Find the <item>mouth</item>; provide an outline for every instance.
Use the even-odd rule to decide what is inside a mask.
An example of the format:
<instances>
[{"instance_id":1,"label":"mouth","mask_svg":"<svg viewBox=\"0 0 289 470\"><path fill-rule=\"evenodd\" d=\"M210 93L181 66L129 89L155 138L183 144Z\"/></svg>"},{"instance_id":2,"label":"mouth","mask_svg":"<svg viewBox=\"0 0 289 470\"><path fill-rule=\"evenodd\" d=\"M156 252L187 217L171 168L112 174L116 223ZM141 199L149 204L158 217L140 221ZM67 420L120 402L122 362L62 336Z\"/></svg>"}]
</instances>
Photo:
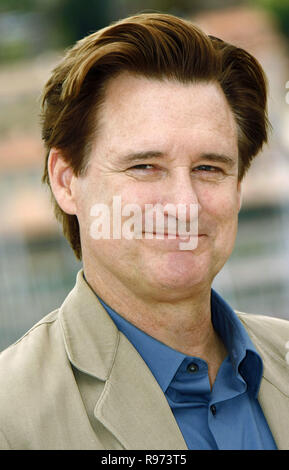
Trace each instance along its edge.
<instances>
[{"instance_id":1,"label":"mouth","mask_svg":"<svg viewBox=\"0 0 289 470\"><path fill-rule=\"evenodd\" d=\"M207 235L205 234L197 234L199 235L193 234L187 234L189 233L182 234L170 233L166 232L162 233L156 232L142 232L142 235L146 236L147 235L151 236L154 238L159 238L178 239L186 239L196 237L201 238L199 237L204 237Z\"/></svg>"}]
</instances>

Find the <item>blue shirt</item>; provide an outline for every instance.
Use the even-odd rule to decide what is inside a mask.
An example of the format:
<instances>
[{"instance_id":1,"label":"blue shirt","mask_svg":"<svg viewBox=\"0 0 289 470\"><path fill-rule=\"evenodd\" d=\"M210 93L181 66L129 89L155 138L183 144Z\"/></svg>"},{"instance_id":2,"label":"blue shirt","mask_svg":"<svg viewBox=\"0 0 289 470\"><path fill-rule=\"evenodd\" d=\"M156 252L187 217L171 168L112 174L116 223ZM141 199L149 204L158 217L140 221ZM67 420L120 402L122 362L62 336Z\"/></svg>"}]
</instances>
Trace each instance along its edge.
<instances>
[{"instance_id":1,"label":"blue shirt","mask_svg":"<svg viewBox=\"0 0 289 470\"><path fill-rule=\"evenodd\" d=\"M197 357L188 356L171 348L148 335L127 321L115 312L98 297L100 301L118 328L134 346L148 366L159 384L166 397L187 445L188 449L206 450L210 449L231 450L275 450L276 446L273 438L257 398L263 367L262 361L242 324L235 313L227 303L212 288L211 303L212 321L214 328L220 335L229 353L221 365L212 389L209 380L207 362Z\"/></svg>"}]
</instances>

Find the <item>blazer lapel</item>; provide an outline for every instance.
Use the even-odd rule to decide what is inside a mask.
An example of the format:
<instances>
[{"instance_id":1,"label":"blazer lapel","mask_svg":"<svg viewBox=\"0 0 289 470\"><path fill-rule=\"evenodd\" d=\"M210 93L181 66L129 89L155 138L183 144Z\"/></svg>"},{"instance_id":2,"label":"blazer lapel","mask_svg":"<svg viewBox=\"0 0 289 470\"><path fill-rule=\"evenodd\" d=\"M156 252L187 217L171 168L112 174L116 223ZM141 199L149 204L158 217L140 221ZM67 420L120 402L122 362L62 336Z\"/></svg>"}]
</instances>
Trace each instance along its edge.
<instances>
[{"instance_id":1,"label":"blazer lapel","mask_svg":"<svg viewBox=\"0 0 289 470\"><path fill-rule=\"evenodd\" d=\"M265 416L270 429L275 440L276 445L279 450L289 450L289 398L281 392L278 388L265 378L262 379L258 399Z\"/></svg>"},{"instance_id":2,"label":"blazer lapel","mask_svg":"<svg viewBox=\"0 0 289 470\"><path fill-rule=\"evenodd\" d=\"M125 449L188 449L165 397L157 382L142 358L124 335L120 333L90 287L85 281L82 270L78 273L76 285L63 304L60 310L60 318L64 339L66 351L70 361L77 369L95 378L104 383L104 389L95 406L94 415L118 440Z\"/></svg>"},{"instance_id":3,"label":"blazer lapel","mask_svg":"<svg viewBox=\"0 0 289 470\"><path fill-rule=\"evenodd\" d=\"M143 360L124 335L120 334L120 340L114 363L103 393L95 408L95 417L113 433L126 449L186 450L187 447L166 399L158 384Z\"/></svg>"},{"instance_id":4,"label":"blazer lapel","mask_svg":"<svg viewBox=\"0 0 289 470\"><path fill-rule=\"evenodd\" d=\"M273 436L278 449L281 450L289 450L289 371L288 364L285 359L286 350L285 345L287 340L288 328L287 324L283 325L282 320L273 319L249 314L244 314L236 312L247 330L251 338L263 361L263 375L259 391L258 400Z\"/></svg>"}]
</instances>

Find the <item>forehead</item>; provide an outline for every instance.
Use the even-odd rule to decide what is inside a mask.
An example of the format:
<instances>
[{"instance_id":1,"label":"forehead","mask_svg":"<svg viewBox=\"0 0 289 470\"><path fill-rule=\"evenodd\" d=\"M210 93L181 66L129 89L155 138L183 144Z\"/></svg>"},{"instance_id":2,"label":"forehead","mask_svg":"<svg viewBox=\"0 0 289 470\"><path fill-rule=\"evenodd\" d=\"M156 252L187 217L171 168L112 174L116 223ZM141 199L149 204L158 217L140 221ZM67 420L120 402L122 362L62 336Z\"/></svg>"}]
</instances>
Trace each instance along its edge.
<instances>
[{"instance_id":1,"label":"forehead","mask_svg":"<svg viewBox=\"0 0 289 470\"><path fill-rule=\"evenodd\" d=\"M151 145L159 147L162 152L175 145L184 145L191 143L197 151L196 146L207 144L212 147L212 140L219 146L221 151L227 151L233 147L237 147L237 127L233 114L221 88L217 83L189 83L185 84L172 80L151 79L129 73L123 73L107 82L104 104L101 111L98 143L121 150L142 151L148 150Z\"/></svg>"}]
</instances>

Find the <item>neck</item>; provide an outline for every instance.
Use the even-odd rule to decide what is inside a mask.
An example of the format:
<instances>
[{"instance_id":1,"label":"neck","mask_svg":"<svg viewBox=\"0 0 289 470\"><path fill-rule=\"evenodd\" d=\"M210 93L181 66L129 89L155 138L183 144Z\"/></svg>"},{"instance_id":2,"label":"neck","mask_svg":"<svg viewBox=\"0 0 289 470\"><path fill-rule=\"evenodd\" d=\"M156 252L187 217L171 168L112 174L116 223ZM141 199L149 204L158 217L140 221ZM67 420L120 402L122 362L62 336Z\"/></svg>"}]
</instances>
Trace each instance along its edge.
<instances>
[{"instance_id":1,"label":"neck","mask_svg":"<svg viewBox=\"0 0 289 470\"><path fill-rule=\"evenodd\" d=\"M97 295L108 305L120 315L138 328L154 338L170 347L187 355L201 358L207 362L211 386L215 379L218 369L226 355L226 349L217 333L213 327L211 319L211 289L210 285L194 291L191 296L166 300L155 297L141 297L117 282L105 282L104 276L98 276L95 272L91 273L89 270L85 270L85 277L88 283ZM108 286L114 285L113 290Z\"/></svg>"}]
</instances>

